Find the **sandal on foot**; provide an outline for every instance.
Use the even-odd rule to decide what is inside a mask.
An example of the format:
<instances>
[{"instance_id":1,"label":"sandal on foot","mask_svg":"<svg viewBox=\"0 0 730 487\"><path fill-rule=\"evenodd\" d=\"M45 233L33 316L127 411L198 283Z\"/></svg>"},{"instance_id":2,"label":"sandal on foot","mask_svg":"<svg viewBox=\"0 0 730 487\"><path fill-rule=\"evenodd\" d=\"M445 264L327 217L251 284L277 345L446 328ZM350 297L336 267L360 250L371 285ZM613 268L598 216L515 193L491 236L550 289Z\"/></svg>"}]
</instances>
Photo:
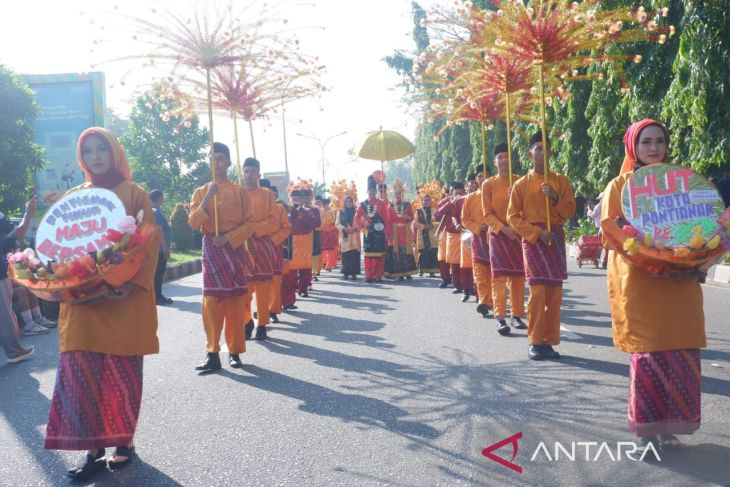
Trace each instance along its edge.
<instances>
[{"instance_id":1,"label":"sandal on foot","mask_svg":"<svg viewBox=\"0 0 730 487\"><path fill-rule=\"evenodd\" d=\"M121 468L130 464L135 456L135 446L117 446L114 453L112 456L112 459L119 457L126 457L123 461L118 461L110 460L108 463L109 468L112 470Z\"/></svg>"},{"instance_id":2,"label":"sandal on foot","mask_svg":"<svg viewBox=\"0 0 730 487\"><path fill-rule=\"evenodd\" d=\"M68 470L67 475L72 481L83 481L89 479L96 473L106 468L105 453L105 449L102 448L97 451L95 455L89 454L87 453L83 462L73 469Z\"/></svg>"},{"instance_id":3,"label":"sandal on foot","mask_svg":"<svg viewBox=\"0 0 730 487\"><path fill-rule=\"evenodd\" d=\"M663 448L676 448L682 445L681 444L680 440L675 436L671 434L665 434L660 437L661 444Z\"/></svg>"}]
</instances>

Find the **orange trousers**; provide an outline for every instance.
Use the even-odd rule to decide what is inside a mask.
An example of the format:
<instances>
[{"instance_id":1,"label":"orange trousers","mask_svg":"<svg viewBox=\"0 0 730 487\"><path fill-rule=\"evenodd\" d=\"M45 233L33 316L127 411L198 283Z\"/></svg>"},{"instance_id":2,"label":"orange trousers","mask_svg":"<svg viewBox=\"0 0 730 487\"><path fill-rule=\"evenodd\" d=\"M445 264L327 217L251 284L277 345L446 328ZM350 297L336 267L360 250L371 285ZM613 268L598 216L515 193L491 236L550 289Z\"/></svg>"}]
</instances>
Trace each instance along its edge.
<instances>
[{"instance_id":1,"label":"orange trousers","mask_svg":"<svg viewBox=\"0 0 730 487\"><path fill-rule=\"evenodd\" d=\"M479 303L488 306L492 306L493 301L492 294L492 283L491 266L488 264L484 264L474 261L473 264L473 273L476 286Z\"/></svg>"},{"instance_id":2,"label":"orange trousers","mask_svg":"<svg viewBox=\"0 0 730 487\"><path fill-rule=\"evenodd\" d=\"M225 327L225 338L229 354L245 353L246 349L244 334L244 317L246 296L218 297L204 296L202 304L202 315L207 344L206 348L209 353L220 353L220 339L222 331Z\"/></svg>"},{"instance_id":3,"label":"orange trousers","mask_svg":"<svg viewBox=\"0 0 730 487\"><path fill-rule=\"evenodd\" d=\"M560 310L562 302L562 286L531 285L530 288L530 296L528 302L528 336L530 344L539 345L547 344L552 345L558 345L560 342Z\"/></svg>"},{"instance_id":4,"label":"orange trousers","mask_svg":"<svg viewBox=\"0 0 730 487\"><path fill-rule=\"evenodd\" d=\"M264 281L252 281L247 283L249 291L245 298L245 310L244 323L248 323L252 318L252 295L256 292L256 306L258 326L264 326L270 323L270 308L273 291L273 279L269 279Z\"/></svg>"},{"instance_id":5,"label":"orange trousers","mask_svg":"<svg viewBox=\"0 0 730 487\"><path fill-rule=\"evenodd\" d=\"M322 250L322 267L327 270L332 270L337 263L338 255L338 249L333 249L329 250Z\"/></svg>"},{"instance_id":6,"label":"orange trousers","mask_svg":"<svg viewBox=\"0 0 730 487\"><path fill-rule=\"evenodd\" d=\"M525 294L525 278L520 276L497 276L492 278L492 290L494 306L494 314L495 318L506 318L507 290L509 281L510 308L511 316L516 317L524 318L525 314L524 300Z\"/></svg>"},{"instance_id":7,"label":"orange trousers","mask_svg":"<svg viewBox=\"0 0 730 487\"><path fill-rule=\"evenodd\" d=\"M274 275L272 281L271 298L269 308L270 313L279 314L282 312L282 275Z\"/></svg>"}]
</instances>

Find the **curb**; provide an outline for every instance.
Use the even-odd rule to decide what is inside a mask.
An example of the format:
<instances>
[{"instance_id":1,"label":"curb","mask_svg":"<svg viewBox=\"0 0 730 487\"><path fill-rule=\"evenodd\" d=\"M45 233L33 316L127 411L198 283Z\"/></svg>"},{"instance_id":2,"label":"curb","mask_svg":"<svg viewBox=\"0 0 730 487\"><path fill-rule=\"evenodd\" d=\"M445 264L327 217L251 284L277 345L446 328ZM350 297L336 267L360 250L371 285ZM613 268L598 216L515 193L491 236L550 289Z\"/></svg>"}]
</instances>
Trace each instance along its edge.
<instances>
[{"instance_id":1,"label":"curb","mask_svg":"<svg viewBox=\"0 0 730 487\"><path fill-rule=\"evenodd\" d=\"M168 266L164 275L163 282L168 282L202 272L202 259L198 259L190 261L176 264Z\"/></svg>"}]
</instances>

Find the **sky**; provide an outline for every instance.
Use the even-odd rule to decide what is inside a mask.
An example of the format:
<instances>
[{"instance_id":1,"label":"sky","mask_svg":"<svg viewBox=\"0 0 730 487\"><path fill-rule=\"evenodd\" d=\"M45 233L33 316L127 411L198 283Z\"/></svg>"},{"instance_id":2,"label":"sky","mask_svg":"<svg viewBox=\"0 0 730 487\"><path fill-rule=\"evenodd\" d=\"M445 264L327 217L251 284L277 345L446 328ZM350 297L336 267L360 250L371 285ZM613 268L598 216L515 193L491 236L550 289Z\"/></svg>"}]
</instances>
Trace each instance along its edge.
<instances>
[{"instance_id":1,"label":"sky","mask_svg":"<svg viewBox=\"0 0 730 487\"><path fill-rule=\"evenodd\" d=\"M413 50L411 8L410 0L315 0L314 4L292 5L286 18L297 31L303 53L318 56L320 64L326 66L322 80L330 89L319 102L303 100L286 105L286 143L290 176L322 180L320 141L345 131L344 135L333 137L324 147L327 182L343 178L355 180L363 194L367 175L381 166L379 162L355 159L347 152L363 140L368 132L380 128L395 130L413 140L418 123L401 100L403 93L398 75L385 64L384 58L398 49ZM42 74L102 71L106 74L106 104L119 115L127 116L133 97L159 78L161 73L138 67L141 62L105 62L136 50L127 24L116 11L142 17L156 0L95 1L81 0L28 0L3 2L0 20L0 62L20 74ZM262 162L262 172L284 171L283 131L281 115L274 115L271 119L253 122L257 157ZM234 137L231 119L217 117L214 121L216 139L233 146ZM242 158L251 155L248 128L239 126ZM190 2L204 0L180 0L173 3L178 10L191 9ZM105 39L101 47L94 48L93 39ZM234 5L243 6L249 2L234 0ZM119 81L126 75L126 82L123 87ZM278 4L282 0L272 0L269 4ZM207 122L207 116L202 113L201 120ZM95 70L90 67L101 62Z\"/></svg>"}]
</instances>

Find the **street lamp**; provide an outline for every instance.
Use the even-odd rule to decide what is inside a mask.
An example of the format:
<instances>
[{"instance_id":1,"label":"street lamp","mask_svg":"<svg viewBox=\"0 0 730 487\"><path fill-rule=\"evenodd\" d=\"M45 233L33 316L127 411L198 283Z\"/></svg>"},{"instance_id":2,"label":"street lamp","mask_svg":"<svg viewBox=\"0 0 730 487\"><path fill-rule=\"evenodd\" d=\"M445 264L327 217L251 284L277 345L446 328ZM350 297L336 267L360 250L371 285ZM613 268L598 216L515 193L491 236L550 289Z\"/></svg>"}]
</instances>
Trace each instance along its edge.
<instances>
[{"instance_id":1,"label":"street lamp","mask_svg":"<svg viewBox=\"0 0 730 487\"><path fill-rule=\"evenodd\" d=\"M320 138L307 135L298 132L296 135L316 141L320 147L321 151L321 159L322 167L323 183L326 189L325 163L325 152L324 150L327 143L331 140L339 136L344 135L348 132L344 131L329 137L323 141Z\"/></svg>"}]
</instances>

